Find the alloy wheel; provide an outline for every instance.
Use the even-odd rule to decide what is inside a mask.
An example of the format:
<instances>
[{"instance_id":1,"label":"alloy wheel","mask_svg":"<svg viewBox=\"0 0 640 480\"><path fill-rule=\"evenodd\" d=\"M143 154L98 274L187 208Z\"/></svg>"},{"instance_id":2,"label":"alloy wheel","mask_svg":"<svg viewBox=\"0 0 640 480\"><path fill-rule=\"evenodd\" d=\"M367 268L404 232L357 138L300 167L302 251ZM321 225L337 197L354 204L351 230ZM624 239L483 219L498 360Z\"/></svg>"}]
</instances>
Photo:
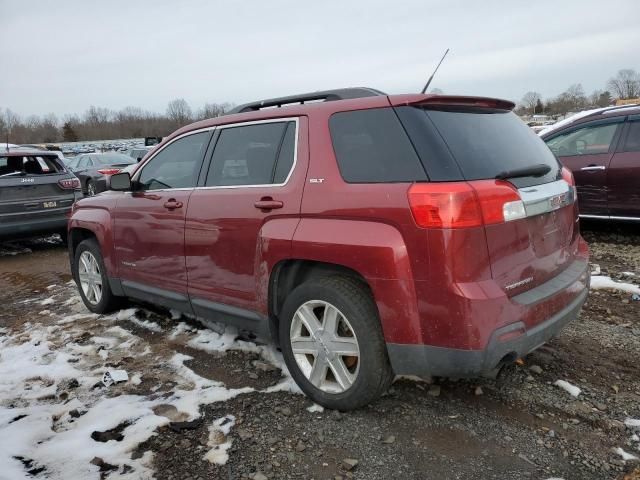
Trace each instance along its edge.
<instances>
[{"instance_id":1,"label":"alloy wheel","mask_svg":"<svg viewBox=\"0 0 640 480\"><path fill-rule=\"evenodd\" d=\"M102 278L99 265L94 255L89 251L85 251L80 255L78 269L78 276L83 293L88 302L96 306L102 299Z\"/></svg>"},{"instance_id":2,"label":"alloy wheel","mask_svg":"<svg viewBox=\"0 0 640 480\"><path fill-rule=\"evenodd\" d=\"M337 308L328 302L317 300L312 300L306 302L299 307L294 315L290 330L290 341L294 357L298 366L307 379L317 388L325 392L336 394L348 390L356 380L360 364L360 349L354 330L345 315Z\"/></svg>"}]
</instances>

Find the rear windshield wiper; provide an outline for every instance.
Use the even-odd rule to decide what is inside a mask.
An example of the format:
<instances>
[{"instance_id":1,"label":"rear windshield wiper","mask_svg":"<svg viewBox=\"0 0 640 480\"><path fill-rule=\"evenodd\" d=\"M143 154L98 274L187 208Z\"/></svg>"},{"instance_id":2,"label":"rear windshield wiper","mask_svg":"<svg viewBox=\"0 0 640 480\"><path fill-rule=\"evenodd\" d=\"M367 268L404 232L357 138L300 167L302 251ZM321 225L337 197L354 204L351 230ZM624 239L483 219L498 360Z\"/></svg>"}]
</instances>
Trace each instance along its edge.
<instances>
[{"instance_id":1,"label":"rear windshield wiper","mask_svg":"<svg viewBox=\"0 0 640 480\"><path fill-rule=\"evenodd\" d=\"M550 172L551 168L549 165L543 164L538 164L530 166L511 170L506 170L499 173L495 177L495 179L503 179L523 177L531 176L534 177L539 177L545 175Z\"/></svg>"}]
</instances>

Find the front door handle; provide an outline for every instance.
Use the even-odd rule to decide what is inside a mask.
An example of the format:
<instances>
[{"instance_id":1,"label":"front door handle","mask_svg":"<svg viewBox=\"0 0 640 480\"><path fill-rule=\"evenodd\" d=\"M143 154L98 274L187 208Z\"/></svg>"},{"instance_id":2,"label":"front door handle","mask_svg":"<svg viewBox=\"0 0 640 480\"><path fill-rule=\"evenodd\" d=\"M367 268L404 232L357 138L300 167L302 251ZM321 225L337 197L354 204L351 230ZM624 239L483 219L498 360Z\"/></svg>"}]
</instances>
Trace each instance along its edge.
<instances>
[{"instance_id":1,"label":"front door handle","mask_svg":"<svg viewBox=\"0 0 640 480\"><path fill-rule=\"evenodd\" d=\"M183 204L183 203L174 199L170 199L164 203L164 207L169 210L172 210L182 208Z\"/></svg>"},{"instance_id":2,"label":"front door handle","mask_svg":"<svg viewBox=\"0 0 640 480\"><path fill-rule=\"evenodd\" d=\"M274 200L270 197L265 197L260 200L254 203L255 208L257 208L263 211L269 211L273 209L278 209L283 207L283 202L281 201Z\"/></svg>"},{"instance_id":3,"label":"front door handle","mask_svg":"<svg viewBox=\"0 0 640 480\"><path fill-rule=\"evenodd\" d=\"M590 165L586 167L583 167L579 170L584 171L589 171L606 170L606 167L601 165Z\"/></svg>"}]
</instances>

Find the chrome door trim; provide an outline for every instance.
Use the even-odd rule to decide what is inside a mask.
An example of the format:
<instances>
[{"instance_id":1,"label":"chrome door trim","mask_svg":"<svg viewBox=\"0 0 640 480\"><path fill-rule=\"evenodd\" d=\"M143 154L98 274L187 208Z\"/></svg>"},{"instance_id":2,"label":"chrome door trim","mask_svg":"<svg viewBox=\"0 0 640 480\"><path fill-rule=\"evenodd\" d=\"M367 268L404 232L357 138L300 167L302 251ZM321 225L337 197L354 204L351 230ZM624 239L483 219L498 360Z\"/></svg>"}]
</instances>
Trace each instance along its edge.
<instances>
[{"instance_id":1,"label":"chrome door trim","mask_svg":"<svg viewBox=\"0 0 640 480\"><path fill-rule=\"evenodd\" d=\"M145 159L144 163L139 166L136 170L134 176L130 178L137 181L142 171L150 161L167 147L176 141L183 138L187 136L214 130L218 127L214 126L209 127L201 128L184 133L172 139L157 150L153 152L149 158ZM181 190L196 188L195 187L191 187L189 188L181 188ZM171 190L179 190L177 189L164 189L164 191ZM149 190L152 191L160 191L158 190Z\"/></svg>"},{"instance_id":2,"label":"chrome door trim","mask_svg":"<svg viewBox=\"0 0 640 480\"><path fill-rule=\"evenodd\" d=\"M636 222L640 222L640 217L615 216L601 215L584 214L580 214L579 217L586 219L593 219L614 220L631 221Z\"/></svg>"},{"instance_id":3,"label":"chrome door trim","mask_svg":"<svg viewBox=\"0 0 640 480\"><path fill-rule=\"evenodd\" d=\"M218 126L217 129L220 130L230 128L255 125L267 123L280 123L295 122L295 127L294 160L289 172L283 183L273 184L275 183L262 184L240 185L214 186L205 186L195 187L196 190L238 189L239 188L258 188L281 187L286 185L291 177L297 165L299 137L299 117L286 117L282 118L278 118L261 120L235 123L227 124ZM213 154L210 159L213 160ZM211 162L208 167L211 168Z\"/></svg>"},{"instance_id":4,"label":"chrome door trim","mask_svg":"<svg viewBox=\"0 0 640 480\"><path fill-rule=\"evenodd\" d=\"M289 172L283 183L275 184L238 185L222 186L197 186L185 188L144 190L150 192L189 190L202 190L225 189L268 187L281 187L286 185L291 177L297 164L299 137L300 128L299 127L299 117L285 117L283 118L277 118L234 123L207 127L187 132L176 137L156 151L137 169L132 179L137 181L146 164L169 145L176 141L189 135L195 134L212 130L220 130L230 128L268 123L280 123L295 122L294 160ZM125 192L129 194L134 192Z\"/></svg>"}]
</instances>

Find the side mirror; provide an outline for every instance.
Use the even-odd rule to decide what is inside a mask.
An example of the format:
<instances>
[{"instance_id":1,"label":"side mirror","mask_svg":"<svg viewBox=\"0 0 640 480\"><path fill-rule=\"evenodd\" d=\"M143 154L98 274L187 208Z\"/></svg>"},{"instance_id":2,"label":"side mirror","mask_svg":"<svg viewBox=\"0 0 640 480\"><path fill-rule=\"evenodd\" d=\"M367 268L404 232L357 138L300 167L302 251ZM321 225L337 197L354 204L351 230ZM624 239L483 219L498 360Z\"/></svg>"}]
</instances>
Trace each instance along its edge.
<instances>
[{"instance_id":1,"label":"side mirror","mask_svg":"<svg viewBox=\"0 0 640 480\"><path fill-rule=\"evenodd\" d=\"M127 172L120 172L107 177L107 188L111 190L118 191L130 191L132 188L132 184L130 174Z\"/></svg>"}]
</instances>

